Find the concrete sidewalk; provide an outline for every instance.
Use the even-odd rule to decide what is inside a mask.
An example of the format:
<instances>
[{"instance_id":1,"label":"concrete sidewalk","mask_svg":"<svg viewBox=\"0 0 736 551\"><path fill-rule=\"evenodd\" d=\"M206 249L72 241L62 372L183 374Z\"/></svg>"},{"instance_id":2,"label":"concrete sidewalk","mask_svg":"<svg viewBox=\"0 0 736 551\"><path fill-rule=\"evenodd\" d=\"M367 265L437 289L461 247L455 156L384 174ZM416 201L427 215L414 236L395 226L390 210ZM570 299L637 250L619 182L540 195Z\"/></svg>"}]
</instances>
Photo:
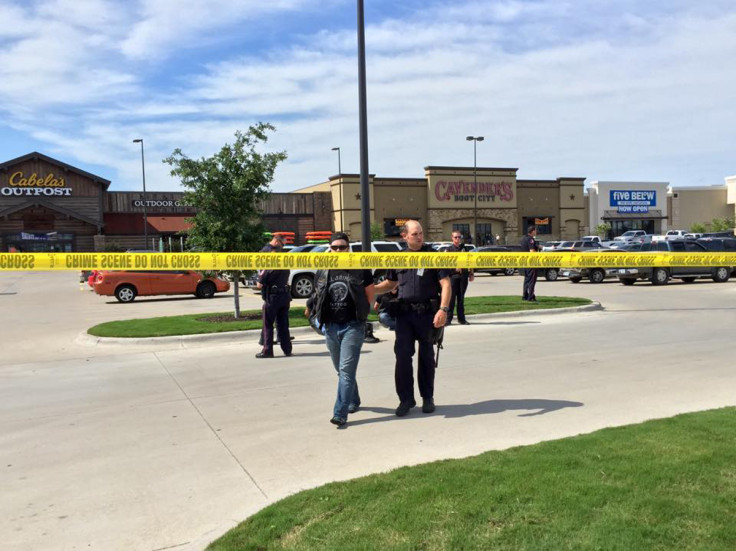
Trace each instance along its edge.
<instances>
[{"instance_id":1,"label":"concrete sidewalk","mask_svg":"<svg viewBox=\"0 0 736 551\"><path fill-rule=\"evenodd\" d=\"M342 431L329 424L337 382L323 340L312 334L295 340L295 357L255 360L256 343L204 346L197 348L130 353L124 346L93 357L6 365L0 372L0 464L3 470L0 533L4 549L198 549L265 505L297 491L330 482L438 459L466 456L684 412L736 404L736 374L731 367L730 329L735 309L716 296L710 304L662 311L626 310L558 316L527 316L448 327L436 382L437 413L425 416L417 408L406 418L395 417L392 340L364 346L358 375L364 406Z\"/></svg>"}]
</instances>

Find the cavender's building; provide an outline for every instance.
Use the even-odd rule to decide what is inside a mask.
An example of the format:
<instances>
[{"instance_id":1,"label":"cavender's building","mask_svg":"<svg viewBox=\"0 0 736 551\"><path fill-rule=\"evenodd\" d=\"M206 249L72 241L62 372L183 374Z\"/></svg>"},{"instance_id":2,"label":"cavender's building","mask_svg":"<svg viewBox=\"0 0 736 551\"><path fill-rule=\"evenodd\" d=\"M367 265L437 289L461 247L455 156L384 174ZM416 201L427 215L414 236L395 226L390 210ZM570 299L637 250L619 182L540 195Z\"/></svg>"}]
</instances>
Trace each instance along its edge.
<instances>
[{"instance_id":1,"label":"cavender's building","mask_svg":"<svg viewBox=\"0 0 736 551\"><path fill-rule=\"evenodd\" d=\"M370 192L371 221L380 223L386 236L398 236L400 225L408 218L418 219L423 223L426 240L447 240L454 229L483 242L517 243L520 235L524 234L529 225L536 225L541 239L577 238L585 229L584 178L564 177L553 180L518 180L516 176L517 168L477 168L474 176L474 168L430 166L425 168L425 178L378 178L373 175L369 178ZM360 193L359 174L342 174L331 177L327 182L298 190L298 192L330 192L332 197L333 228L347 232L354 239L360 239ZM477 207L477 230L471 231ZM474 192L477 181L477 201Z\"/></svg>"}]
</instances>

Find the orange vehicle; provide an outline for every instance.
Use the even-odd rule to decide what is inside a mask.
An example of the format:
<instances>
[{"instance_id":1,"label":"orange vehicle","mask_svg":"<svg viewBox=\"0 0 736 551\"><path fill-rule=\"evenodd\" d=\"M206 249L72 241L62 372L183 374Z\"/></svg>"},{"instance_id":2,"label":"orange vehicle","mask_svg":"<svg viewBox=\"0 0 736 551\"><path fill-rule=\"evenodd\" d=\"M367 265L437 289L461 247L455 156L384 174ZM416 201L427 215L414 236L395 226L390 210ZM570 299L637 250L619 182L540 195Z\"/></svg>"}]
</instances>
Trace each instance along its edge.
<instances>
[{"instance_id":1,"label":"orange vehicle","mask_svg":"<svg viewBox=\"0 0 736 551\"><path fill-rule=\"evenodd\" d=\"M226 281L217 277L204 277L201 273L188 270L168 271L142 270L140 271L103 271L98 273L93 284L94 291L99 295L110 296L115 296L118 301L125 303L131 302L138 296L192 294L199 298L211 298L218 292L227 292L231 285Z\"/></svg>"}]
</instances>

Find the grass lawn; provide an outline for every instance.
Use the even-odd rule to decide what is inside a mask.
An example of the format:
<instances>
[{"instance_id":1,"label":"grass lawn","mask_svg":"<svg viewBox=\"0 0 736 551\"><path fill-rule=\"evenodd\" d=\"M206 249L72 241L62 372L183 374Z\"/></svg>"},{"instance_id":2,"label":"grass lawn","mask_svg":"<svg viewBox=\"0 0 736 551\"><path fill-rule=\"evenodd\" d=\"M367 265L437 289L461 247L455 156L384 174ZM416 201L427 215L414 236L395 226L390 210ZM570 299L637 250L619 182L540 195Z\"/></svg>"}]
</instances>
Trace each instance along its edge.
<instances>
[{"instance_id":1,"label":"grass lawn","mask_svg":"<svg viewBox=\"0 0 736 551\"><path fill-rule=\"evenodd\" d=\"M260 310L241 311L241 318L234 320L232 312L211 313L116 321L103 323L88 329L89 334L100 337L134 338L215 333L258 329L262 327ZM538 297L538 303L523 302L519 296L489 296L487 297L466 297L466 314L505 312L538 309L558 308L585 305L591 303L588 299L565 297ZM304 307L293 307L290 312L290 327L300 327L309 325L303 315ZM369 318L370 321L378 321L374 312Z\"/></svg>"},{"instance_id":2,"label":"grass lawn","mask_svg":"<svg viewBox=\"0 0 736 551\"><path fill-rule=\"evenodd\" d=\"M466 459L442 461L328 485L296 494L264 509L210 545L208 549L220 551L255 549L405 550L506 549L547 550L571 549L636 550L731 550L736 549L736 408L726 408L600 431L587 435L489 453ZM348 454L336 459L335 468L351 458Z\"/></svg>"}]
</instances>

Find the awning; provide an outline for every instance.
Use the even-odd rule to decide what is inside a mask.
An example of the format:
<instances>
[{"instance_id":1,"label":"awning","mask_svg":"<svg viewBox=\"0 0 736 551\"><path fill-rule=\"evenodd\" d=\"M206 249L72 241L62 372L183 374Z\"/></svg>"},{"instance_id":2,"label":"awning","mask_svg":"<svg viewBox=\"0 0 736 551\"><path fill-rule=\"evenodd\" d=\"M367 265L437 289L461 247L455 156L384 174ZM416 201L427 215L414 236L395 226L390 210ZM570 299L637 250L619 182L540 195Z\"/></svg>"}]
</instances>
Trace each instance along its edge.
<instances>
[{"instance_id":1,"label":"awning","mask_svg":"<svg viewBox=\"0 0 736 551\"><path fill-rule=\"evenodd\" d=\"M192 226L192 224L186 221L191 215L185 216L147 216L148 225L161 233L175 233L188 231Z\"/></svg>"},{"instance_id":2,"label":"awning","mask_svg":"<svg viewBox=\"0 0 736 551\"><path fill-rule=\"evenodd\" d=\"M663 216L661 209L652 209L645 213L620 213L615 210L604 210L602 220L618 220L629 219L644 220L667 219L667 216Z\"/></svg>"}]
</instances>

